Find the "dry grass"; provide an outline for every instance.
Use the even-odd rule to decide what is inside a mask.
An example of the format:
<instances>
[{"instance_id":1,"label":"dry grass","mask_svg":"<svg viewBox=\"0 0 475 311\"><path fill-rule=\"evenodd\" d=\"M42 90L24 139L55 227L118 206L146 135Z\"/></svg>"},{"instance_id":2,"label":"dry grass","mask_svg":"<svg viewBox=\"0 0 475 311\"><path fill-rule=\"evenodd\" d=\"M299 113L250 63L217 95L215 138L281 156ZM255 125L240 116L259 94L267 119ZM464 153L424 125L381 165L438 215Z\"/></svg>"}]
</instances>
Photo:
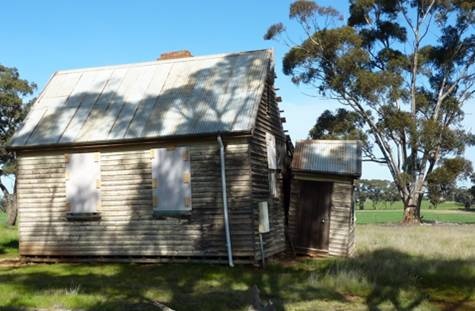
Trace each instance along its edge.
<instances>
[{"instance_id":1,"label":"dry grass","mask_svg":"<svg viewBox=\"0 0 475 311\"><path fill-rule=\"evenodd\" d=\"M353 258L302 259L289 262L276 261L269 264L265 270L239 265L231 269L225 266L198 264L167 264L145 265L110 264L67 264L12 266L0 266L0 309L15 310L42 308L49 309L56 308L88 310L156 310L158 301L179 310L247 310L251 299L249 289L256 284L262 292L261 297L265 300L271 300L279 310L475 310L475 225L444 225L400 226L365 225L357 227L357 252ZM15 229L0 226L0 258L14 254L17 239Z\"/></svg>"},{"instance_id":2,"label":"dry grass","mask_svg":"<svg viewBox=\"0 0 475 311\"><path fill-rule=\"evenodd\" d=\"M411 226L389 225L365 225L357 227L357 254L359 255L376 251L385 248L390 248L414 256L421 256L429 258L464 260L470 259L475 260L475 225L429 225Z\"/></svg>"},{"instance_id":3,"label":"dry grass","mask_svg":"<svg viewBox=\"0 0 475 311\"><path fill-rule=\"evenodd\" d=\"M368 225L357 227L357 252L353 258L334 262L330 264L323 279L326 287L337 288L342 292L361 297L366 297L365 302L370 310L376 310L384 306L390 309L403 310L440 310L475 310L475 225L432 225L410 226L384 226Z\"/></svg>"}]
</instances>

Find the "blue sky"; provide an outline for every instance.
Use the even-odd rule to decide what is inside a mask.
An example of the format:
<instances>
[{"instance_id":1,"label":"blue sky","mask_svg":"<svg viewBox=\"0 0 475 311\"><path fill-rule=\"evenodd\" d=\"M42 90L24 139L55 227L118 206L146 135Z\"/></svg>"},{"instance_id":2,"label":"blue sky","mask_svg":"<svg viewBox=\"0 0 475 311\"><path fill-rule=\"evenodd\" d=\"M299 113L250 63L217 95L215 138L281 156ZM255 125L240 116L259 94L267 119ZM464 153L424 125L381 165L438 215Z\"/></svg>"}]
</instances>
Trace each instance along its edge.
<instances>
[{"instance_id":1,"label":"blue sky","mask_svg":"<svg viewBox=\"0 0 475 311\"><path fill-rule=\"evenodd\" d=\"M306 138L318 115L326 109L334 109L338 107L333 101L306 96L305 91L292 84L289 78L282 74L280 63L286 48L276 42L265 41L261 38L269 25L279 21L287 21L289 1L280 0L200 1L94 1L90 0L74 1L17 1L2 1L0 21L0 64L12 67L17 67L23 77L37 83L39 92L55 70L147 61L155 59L163 52L188 48L194 55L201 55L269 48L275 48L278 79L276 83L283 100L281 107L287 120L285 126L294 141ZM363 178L390 178L386 167L374 164L364 164ZM317 1L323 5L333 5L343 13L347 13L347 1ZM475 121L473 104L467 107L466 125L471 128ZM471 148L466 155L473 161L475 157Z\"/></svg>"}]
</instances>

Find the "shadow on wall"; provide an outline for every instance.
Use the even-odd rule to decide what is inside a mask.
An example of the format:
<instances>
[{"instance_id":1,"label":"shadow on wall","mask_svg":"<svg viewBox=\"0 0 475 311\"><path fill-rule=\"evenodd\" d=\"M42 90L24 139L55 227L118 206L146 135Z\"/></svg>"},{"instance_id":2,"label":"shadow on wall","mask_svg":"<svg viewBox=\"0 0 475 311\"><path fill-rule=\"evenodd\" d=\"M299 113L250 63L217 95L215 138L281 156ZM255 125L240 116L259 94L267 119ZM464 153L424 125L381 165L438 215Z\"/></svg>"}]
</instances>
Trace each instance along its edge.
<instances>
[{"instance_id":1,"label":"shadow on wall","mask_svg":"<svg viewBox=\"0 0 475 311\"><path fill-rule=\"evenodd\" d=\"M26 246L37 250L35 254L42 255L40 249L53 249L48 255L77 256L80 248L80 254L93 255L96 249L103 254L110 253L128 256L154 255L158 249L173 251L180 249L159 237L166 232L179 229L181 242L192 240L196 249L213 246L213 240L224 238L221 216L219 162L218 149L209 157L212 168L205 173L211 189L216 190L211 201L205 203L204 209L213 210L212 215L198 215L198 209L193 207L191 223L185 224L176 220L156 222L152 220L152 189L150 161L142 156L131 162L130 159L118 159L107 164L102 153L101 174L102 219L100 223L89 222L85 230L84 223L64 221L68 209L59 202L65 198L63 178L58 177L49 197L49 204L57 209L41 211L41 221L32 221L28 234L35 242ZM115 92L76 94L68 99L68 103L77 103L77 107L68 106L60 107L45 115L30 137L20 137L17 139L46 144L50 143L128 138L187 133L228 131L240 125L250 99L242 96L242 87L231 79L234 71L244 71L254 77L259 74L253 66L249 71L245 62L243 67L237 66L235 57L228 57L211 69L206 68L191 74L186 82L177 87L170 87L157 97L147 97L139 102L132 102ZM128 176L113 173L117 166L128 170ZM45 170L45 174L56 173L55 168L51 171ZM113 210L113 205L127 207ZM196 237L197 230L201 230L201 236ZM102 242L101 247L90 244ZM64 122L65 115L72 122ZM192 181L195 175L192 164ZM228 189L234 186L231 180ZM234 211L231 203L231 218ZM109 223L110 228L103 223ZM88 199L79 197L83 201Z\"/></svg>"},{"instance_id":2,"label":"shadow on wall","mask_svg":"<svg viewBox=\"0 0 475 311\"><path fill-rule=\"evenodd\" d=\"M398 310L411 310L426 302L438 306L442 305L448 310L463 309L465 303L472 303L475 284L474 260L445 260L414 257L392 249L382 249L350 259L330 259L326 261L307 261L290 265L269 265L265 271L246 266L239 266L233 269L219 266L188 264L146 265L93 265L88 267L88 273L82 268L66 265L54 266L25 274L17 270L10 273L0 273L0 284L8 284L16 289L17 294L0 303L5 307L14 310L21 309L27 298L22 293L51 294L62 294L73 286L77 289L75 304L84 299L90 304L83 310L154 310L158 301L178 310L216 309L241 310L250 304L250 287L258 285L264 299L271 299L279 310L285 310L289 305L314 306L319 303L338 304L348 307L364 304L372 311L386 308ZM99 297L97 302L91 304L90 296Z\"/></svg>"}]
</instances>

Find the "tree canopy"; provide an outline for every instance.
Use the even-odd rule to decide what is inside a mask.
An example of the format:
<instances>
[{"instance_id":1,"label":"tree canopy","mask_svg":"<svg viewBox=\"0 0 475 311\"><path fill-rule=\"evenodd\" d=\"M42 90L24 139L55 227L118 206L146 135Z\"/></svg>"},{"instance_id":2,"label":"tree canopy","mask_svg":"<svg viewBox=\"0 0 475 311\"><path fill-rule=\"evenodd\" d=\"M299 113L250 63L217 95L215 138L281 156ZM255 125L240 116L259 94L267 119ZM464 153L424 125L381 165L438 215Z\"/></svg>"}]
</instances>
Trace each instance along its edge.
<instances>
[{"instance_id":1,"label":"tree canopy","mask_svg":"<svg viewBox=\"0 0 475 311\"><path fill-rule=\"evenodd\" d=\"M362 142L362 150L366 157L371 158L372 154L372 146L369 141L367 134L363 131L364 121L357 113L341 108L339 108L334 112L326 110L319 116L314 126L309 132L309 137L313 139L327 139L358 140Z\"/></svg>"},{"instance_id":2,"label":"tree canopy","mask_svg":"<svg viewBox=\"0 0 475 311\"><path fill-rule=\"evenodd\" d=\"M474 143L474 137L462 127L463 105L475 93L475 35L473 29L475 18L475 5L474 1L452 0L350 0L349 15L346 22L340 13L333 8L321 6L313 1L301 0L291 3L289 13L290 21L298 23L301 34L288 33L283 23L273 24L263 38L282 40L289 48L283 59L283 73L291 76L294 83L312 86L319 93L334 99L359 116L364 122L360 128L367 134L369 146L376 146L370 150L369 159L387 165L405 207L404 221L418 223L423 192L432 173L440 166L444 166L444 159L460 159L466 146ZM303 40L295 42L288 38L303 36Z\"/></svg>"},{"instance_id":3,"label":"tree canopy","mask_svg":"<svg viewBox=\"0 0 475 311\"><path fill-rule=\"evenodd\" d=\"M387 203L391 204L397 201L399 198L396 187L393 182L387 180L371 179L360 179L357 184L357 192L359 204L359 209L364 209L364 204L368 199L371 200L373 209L376 209L376 206L381 203Z\"/></svg>"},{"instance_id":4,"label":"tree canopy","mask_svg":"<svg viewBox=\"0 0 475 311\"><path fill-rule=\"evenodd\" d=\"M439 166L428 175L427 186L429 200L434 207L443 202L453 194L457 186L457 181L460 179L466 179L470 177L473 170L471 162L460 157L455 157L457 158L444 159Z\"/></svg>"},{"instance_id":5,"label":"tree canopy","mask_svg":"<svg viewBox=\"0 0 475 311\"><path fill-rule=\"evenodd\" d=\"M13 134L16 129L25 116L30 102L25 99L27 96L31 95L36 87L36 85L20 78L20 74L16 68L10 68L0 65L0 188L4 195L10 194L7 188L1 181L1 177L14 173L15 165L13 154L6 151L5 146L7 142Z\"/></svg>"}]
</instances>

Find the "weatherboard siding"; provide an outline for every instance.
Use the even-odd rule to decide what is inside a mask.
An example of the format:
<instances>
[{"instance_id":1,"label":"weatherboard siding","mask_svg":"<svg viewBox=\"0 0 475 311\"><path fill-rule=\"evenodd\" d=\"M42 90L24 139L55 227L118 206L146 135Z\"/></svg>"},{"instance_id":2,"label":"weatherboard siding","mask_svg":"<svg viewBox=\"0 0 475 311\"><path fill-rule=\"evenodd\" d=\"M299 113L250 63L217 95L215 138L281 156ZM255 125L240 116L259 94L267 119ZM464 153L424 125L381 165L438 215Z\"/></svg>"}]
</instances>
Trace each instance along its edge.
<instances>
[{"instance_id":1,"label":"weatherboard siding","mask_svg":"<svg viewBox=\"0 0 475 311\"><path fill-rule=\"evenodd\" d=\"M226 147L226 177L233 256L239 260L255 261L259 259L258 202L269 202L270 232L264 234L266 257L285 249L282 183L282 165L271 170L276 176L276 191L272 194L269 187L269 170L266 149L266 132L275 136L279 160L285 153L285 138L273 86L274 78L272 50L261 50L238 53L153 61L145 63L82 69L56 72L31 108L23 127L16 132L8 148L18 153L18 195L20 242L20 254L25 257L61 257L83 259L87 257L124 258L129 256L146 258L189 257L211 261L227 260L224 228L219 149L216 139L217 133L223 133ZM152 162L150 148L173 146L187 146L190 153L191 167L192 211L180 217L157 218L152 209L166 200L163 194L153 197L157 183L152 181ZM100 219L81 221L70 214L65 184L67 177L65 154L73 152L94 152L99 154L100 177L95 187L100 189L100 202L96 204ZM87 198L83 191L78 193L79 200ZM189 206L188 194L184 205Z\"/></svg>"},{"instance_id":2,"label":"weatherboard siding","mask_svg":"<svg viewBox=\"0 0 475 311\"><path fill-rule=\"evenodd\" d=\"M268 77L258 110L254 132L250 144L252 175L252 196L254 209L255 229L255 239L254 241L256 250L260 249L258 231L258 205L260 201L268 201L269 214L270 232L263 234L264 248L266 257L282 252L286 248L285 235L285 213L283 204L282 169L282 161L278 161L278 168L276 171L277 197L272 196L269 184L269 173L266 142L266 132L275 136L277 151L277 159L283 159L285 151L285 137L280 116L279 108L276 101L273 85L273 71ZM262 258L258 250L256 254L256 259Z\"/></svg>"},{"instance_id":3,"label":"weatherboard siding","mask_svg":"<svg viewBox=\"0 0 475 311\"><path fill-rule=\"evenodd\" d=\"M164 147L157 145L142 149L132 148L103 148L86 152L100 152L101 184L101 203L97 210L101 215L100 221L67 221L65 215L69 212L65 190L65 151L26 153L18 153L18 191L20 254L27 257L42 256L62 257L67 256L127 256L188 257L224 258L226 254L224 234L219 150L215 141L204 143L191 142L184 145L190 149L191 169L192 204L191 216L182 218L153 219L153 210L152 188L152 171L150 155L150 148ZM255 259L254 231L255 223L251 215L255 214L252 193L250 150L246 139L233 142L226 142L226 175L233 253L239 259Z\"/></svg>"},{"instance_id":4,"label":"weatherboard siding","mask_svg":"<svg viewBox=\"0 0 475 311\"><path fill-rule=\"evenodd\" d=\"M300 199L300 189L301 181L293 176L291 183L291 189L289 206L288 215L288 225L287 229L289 234L291 247L294 247L294 242L296 237L297 231L297 223L298 211Z\"/></svg>"},{"instance_id":5,"label":"weatherboard siding","mask_svg":"<svg viewBox=\"0 0 475 311\"><path fill-rule=\"evenodd\" d=\"M333 183L333 188L331 198L330 218L329 239L329 245L328 254L336 256L352 256L355 246L355 228L352 210L354 208L353 197L353 185L350 179L344 182L339 179L333 180L331 176L327 176L327 180ZM297 218L300 199L301 179L295 176L292 181L291 192L288 220L288 229L291 240L295 241L298 230ZM320 177L315 180L321 181L324 177ZM309 176L305 176L305 180L310 180Z\"/></svg>"},{"instance_id":6,"label":"weatherboard siding","mask_svg":"<svg viewBox=\"0 0 475 311\"><path fill-rule=\"evenodd\" d=\"M330 231L329 235L330 239L329 250L329 255L344 256L348 256L352 254L354 239L354 230L352 214L353 202L353 187L352 183L346 183L336 182L333 185L332 200L330 223Z\"/></svg>"}]
</instances>

